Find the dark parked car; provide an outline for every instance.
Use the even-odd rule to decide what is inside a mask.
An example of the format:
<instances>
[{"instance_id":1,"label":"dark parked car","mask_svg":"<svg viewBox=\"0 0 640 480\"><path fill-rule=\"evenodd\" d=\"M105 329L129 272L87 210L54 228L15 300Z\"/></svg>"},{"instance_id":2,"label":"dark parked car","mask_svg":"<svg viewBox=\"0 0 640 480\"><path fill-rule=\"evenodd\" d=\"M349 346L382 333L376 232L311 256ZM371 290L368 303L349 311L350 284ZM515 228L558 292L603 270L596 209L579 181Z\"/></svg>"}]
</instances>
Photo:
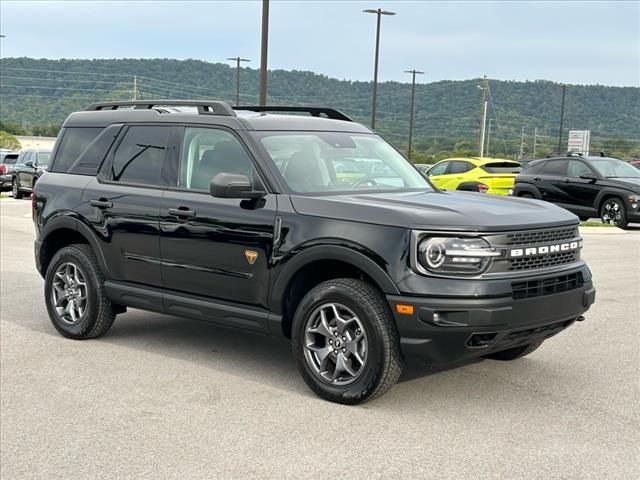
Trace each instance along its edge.
<instances>
[{"instance_id":1,"label":"dark parked car","mask_svg":"<svg viewBox=\"0 0 640 480\"><path fill-rule=\"evenodd\" d=\"M547 339L577 322L596 299L591 274L582 259L577 217L554 205L507 197L487 197L468 192L440 192L389 144L368 128L331 109L295 107L230 107L224 102L145 101L97 104L67 117L48 173L36 183L32 205L36 229L35 262L45 281L45 302L52 324L62 335L74 339L92 339L107 333L117 315L132 307L290 338L297 367L312 391L329 400L353 405L381 395L395 384L401 373L404 356L418 355L438 366L480 356L509 361L531 353ZM378 172L373 176L338 175L345 162L359 164L358 172ZM287 111L311 115L272 114Z\"/></svg>"},{"instance_id":2,"label":"dark parked car","mask_svg":"<svg viewBox=\"0 0 640 480\"><path fill-rule=\"evenodd\" d=\"M19 155L17 152L7 151L2 151L0 154L0 191L3 191L11 189L12 183L12 175L14 166Z\"/></svg>"},{"instance_id":3,"label":"dark parked car","mask_svg":"<svg viewBox=\"0 0 640 480\"><path fill-rule=\"evenodd\" d=\"M623 161L618 159L599 156L572 156L546 159L530 166L517 176L513 196L541 199L554 203L574 213L583 220L593 217L600 217L603 222L623 228L627 228L628 222L640 222L640 171Z\"/></svg>"},{"instance_id":4,"label":"dark parked car","mask_svg":"<svg viewBox=\"0 0 640 480\"><path fill-rule=\"evenodd\" d=\"M640 160L633 160L629 162L631 165L640 170Z\"/></svg>"},{"instance_id":5,"label":"dark parked car","mask_svg":"<svg viewBox=\"0 0 640 480\"><path fill-rule=\"evenodd\" d=\"M24 194L30 194L36 182L47 170L50 161L51 151L32 149L21 151L14 166L12 174L12 193L14 198L18 199L22 198Z\"/></svg>"}]
</instances>

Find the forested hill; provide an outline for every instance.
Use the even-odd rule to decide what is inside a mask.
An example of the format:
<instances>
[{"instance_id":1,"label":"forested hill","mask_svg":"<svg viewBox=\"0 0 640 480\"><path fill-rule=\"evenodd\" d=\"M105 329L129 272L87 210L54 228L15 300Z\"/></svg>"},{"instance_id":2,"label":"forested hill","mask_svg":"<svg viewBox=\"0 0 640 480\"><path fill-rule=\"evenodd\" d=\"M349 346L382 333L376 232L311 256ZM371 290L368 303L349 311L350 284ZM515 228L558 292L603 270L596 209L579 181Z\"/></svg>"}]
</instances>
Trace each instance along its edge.
<instances>
[{"instance_id":1,"label":"forested hill","mask_svg":"<svg viewBox=\"0 0 640 480\"><path fill-rule=\"evenodd\" d=\"M150 59L77 60L57 60L22 58L3 58L0 64L1 85L0 90L0 121L30 126L61 123L71 111L81 109L91 102L102 100L132 99L136 84L138 98L222 99L235 104L235 68L230 65L192 60ZM552 149L557 142L560 109L561 85L548 81L523 82L490 80L490 98L488 118L492 120L492 150L498 154L512 154L520 148L522 126L525 130L525 153L531 153L534 132L536 128L538 152ZM440 150L473 150L477 144L480 112L480 79L445 81L420 84L416 86L415 148L435 154ZM611 87L596 85L572 85L567 87L564 128L591 129L594 142L612 141L640 144L640 89L632 87ZM359 121L369 123L371 103L371 83L336 79L310 72L274 70L269 72L268 91L270 104L295 105L324 105L338 108ZM406 143L410 98L410 83L385 82L379 85L377 129L403 149ZM258 69L243 68L241 72L241 104L257 104Z\"/></svg>"}]
</instances>

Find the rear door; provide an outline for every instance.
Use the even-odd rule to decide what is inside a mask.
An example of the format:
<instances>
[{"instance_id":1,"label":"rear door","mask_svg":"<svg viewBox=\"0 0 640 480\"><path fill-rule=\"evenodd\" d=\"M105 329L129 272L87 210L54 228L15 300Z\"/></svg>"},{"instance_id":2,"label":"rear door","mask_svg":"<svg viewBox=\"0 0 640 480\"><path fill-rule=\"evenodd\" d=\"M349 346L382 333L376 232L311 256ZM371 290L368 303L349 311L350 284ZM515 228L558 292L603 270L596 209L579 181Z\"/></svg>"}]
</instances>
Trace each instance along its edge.
<instances>
[{"instance_id":1,"label":"rear door","mask_svg":"<svg viewBox=\"0 0 640 480\"><path fill-rule=\"evenodd\" d=\"M108 261L109 276L111 280L155 287L162 287L159 224L160 207L164 188L168 185L167 158L175 153L173 127L162 125L129 125L122 130L98 177L94 177L87 186L83 196L85 216L99 235L102 248Z\"/></svg>"},{"instance_id":2,"label":"rear door","mask_svg":"<svg viewBox=\"0 0 640 480\"><path fill-rule=\"evenodd\" d=\"M536 175L534 179L537 179L536 184L542 195L542 199L550 202L562 204L568 202L568 197L564 188L564 181L566 177L567 163L567 159L559 159L557 160L550 160L545 163L540 174Z\"/></svg>"},{"instance_id":3,"label":"rear door","mask_svg":"<svg viewBox=\"0 0 640 480\"><path fill-rule=\"evenodd\" d=\"M276 195L268 194L258 200L215 198L209 194L209 185L212 178L222 172L243 174L253 180L255 189L265 190L250 153L242 141L233 131L220 127L187 127L182 130L179 155L175 158L174 175L171 188L166 191L161 206L161 230L162 274L167 292L164 300L167 311L258 330L265 330L269 285L269 260L273 243L276 211ZM237 311L232 315L210 306L214 303L254 308L256 316L247 315L247 311ZM191 302L181 295L196 295L200 298Z\"/></svg>"}]
</instances>

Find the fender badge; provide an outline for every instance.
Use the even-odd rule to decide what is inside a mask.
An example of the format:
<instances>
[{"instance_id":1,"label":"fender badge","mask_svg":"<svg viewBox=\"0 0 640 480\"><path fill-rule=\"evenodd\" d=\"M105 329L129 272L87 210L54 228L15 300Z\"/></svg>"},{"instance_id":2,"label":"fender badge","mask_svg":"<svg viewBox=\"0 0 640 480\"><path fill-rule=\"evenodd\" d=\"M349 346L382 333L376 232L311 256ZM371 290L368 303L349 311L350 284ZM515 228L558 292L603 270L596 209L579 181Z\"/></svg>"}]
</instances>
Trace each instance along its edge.
<instances>
[{"instance_id":1,"label":"fender badge","mask_svg":"<svg viewBox=\"0 0 640 480\"><path fill-rule=\"evenodd\" d=\"M245 250L244 254L249 264L252 265L254 264L259 254L255 251L249 250Z\"/></svg>"}]
</instances>

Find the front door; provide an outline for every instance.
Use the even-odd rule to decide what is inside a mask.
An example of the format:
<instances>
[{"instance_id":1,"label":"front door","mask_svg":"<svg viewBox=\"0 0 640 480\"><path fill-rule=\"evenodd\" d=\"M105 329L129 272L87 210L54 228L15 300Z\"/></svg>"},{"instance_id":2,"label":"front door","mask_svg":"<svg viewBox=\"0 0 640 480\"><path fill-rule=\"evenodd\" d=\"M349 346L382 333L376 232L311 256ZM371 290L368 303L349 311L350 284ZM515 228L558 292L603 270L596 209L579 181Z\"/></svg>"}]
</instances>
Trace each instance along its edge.
<instances>
[{"instance_id":1,"label":"front door","mask_svg":"<svg viewBox=\"0 0 640 480\"><path fill-rule=\"evenodd\" d=\"M220 128L186 127L183 132L182 148L176 162L174 187L165 192L161 208L161 234L162 274L167 292L165 304L170 312L189 314L189 307L194 315L205 302L222 302L227 306L238 304L266 312L268 308L269 274L269 259L273 242L276 207L276 195L270 194L259 200L249 200L214 198L209 193L210 180L219 173L240 173L254 180L255 189L264 189L251 157L239 138L231 131ZM171 293L197 295L192 306L184 303L185 299L178 299L171 304ZM220 311L220 318L205 318L216 322L231 318ZM243 317L243 313L237 313L236 319ZM255 325L256 329L262 329L262 325ZM248 322L246 327L253 328Z\"/></svg>"},{"instance_id":2,"label":"front door","mask_svg":"<svg viewBox=\"0 0 640 480\"><path fill-rule=\"evenodd\" d=\"M601 188L597 183L597 175L583 160L573 159L568 161L567 176L565 180L565 190L569 198L576 207L585 213L597 216L597 211L594 206L595 200ZM581 175L591 175L594 179L580 178Z\"/></svg>"}]
</instances>

